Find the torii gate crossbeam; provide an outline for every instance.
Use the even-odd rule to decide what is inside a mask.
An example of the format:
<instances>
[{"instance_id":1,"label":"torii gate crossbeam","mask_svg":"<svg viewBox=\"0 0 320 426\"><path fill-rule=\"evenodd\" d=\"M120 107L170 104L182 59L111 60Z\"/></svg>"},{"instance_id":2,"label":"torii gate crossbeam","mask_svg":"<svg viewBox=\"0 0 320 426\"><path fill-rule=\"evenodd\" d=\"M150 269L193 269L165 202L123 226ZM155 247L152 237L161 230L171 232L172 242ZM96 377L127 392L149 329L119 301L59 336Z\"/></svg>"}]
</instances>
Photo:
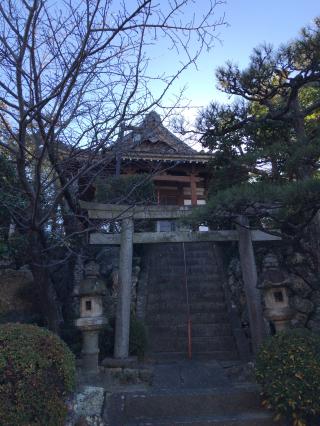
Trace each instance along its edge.
<instances>
[{"instance_id":1,"label":"torii gate crossbeam","mask_svg":"<svg viewBox=\"0 0 320 426\"><path fill-rule=\"evenodd\" d=\"M193 207L140 206L117 205L81 202L81 207L88 211L89 219L104 219L121 221L121 234L94 233L89 236L89 244L108 245L120 245L119 274L120 287L116 323L115 349L114 356L122 359L128 357L129 349L130 310L133 244L168 243L211 241L222 242L238 241L241 266L247 302L253 351L256 352L264 336L264 324L259 290L257 288L257 272L252 241L272 241L281 240L281 238L258 230L249 231L247 219L239 216L237 230L227 230L202 232L188 231L166 232L150 232L134 233L134 219L164 220L171 219L178 219L190 215Z\"/></svg>"}]
</instances>

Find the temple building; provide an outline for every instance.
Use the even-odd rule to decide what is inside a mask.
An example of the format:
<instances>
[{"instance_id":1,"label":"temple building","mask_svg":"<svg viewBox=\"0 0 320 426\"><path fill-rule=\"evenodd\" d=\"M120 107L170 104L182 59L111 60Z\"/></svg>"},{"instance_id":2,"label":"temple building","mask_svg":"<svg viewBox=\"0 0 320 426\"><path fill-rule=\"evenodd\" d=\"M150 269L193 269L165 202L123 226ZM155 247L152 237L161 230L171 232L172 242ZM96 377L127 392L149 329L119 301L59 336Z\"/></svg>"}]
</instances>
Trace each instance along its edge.
<instances>
[{"instance_id":1,"label":"temple building","mask_svg":"<svg viewBox=\"0 0 320 426\"><path fill-rule=\"evenodd\" d=\"M206 153L196 151L178 138L163 126L160 116L154 110L146 116L141 125L113 145L112 149L116 154L116 163L115 167L120 175L150 174L155 185L158 204L165 205L190 205L194 206L204 204L206 199L209 177L209 172L207 168L211 155Z\"/></svg>"}]
</instances>

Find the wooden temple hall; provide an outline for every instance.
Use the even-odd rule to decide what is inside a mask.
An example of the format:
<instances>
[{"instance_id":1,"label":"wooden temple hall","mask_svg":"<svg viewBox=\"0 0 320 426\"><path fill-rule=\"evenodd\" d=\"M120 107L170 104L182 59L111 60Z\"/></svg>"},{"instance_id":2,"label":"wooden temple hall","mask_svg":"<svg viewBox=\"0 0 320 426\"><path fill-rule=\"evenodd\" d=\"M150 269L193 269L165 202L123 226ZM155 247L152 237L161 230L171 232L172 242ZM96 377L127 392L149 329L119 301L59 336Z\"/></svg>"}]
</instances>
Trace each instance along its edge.
<instances>
[{"instance_id":1,"label":"wooden temple hall","mask_svg":"<svg viewBox=\"0 0 320 426\"><path fill-rule=\"evenodd\" d=\"M130 175L145 173L150 173L154 182L157 195L158 203L164 205L192 205L203 204L205 201L208 178L208 171L205 167L210 159L210 154L200 153L191 148L179 139L167 129L163 126L160 116L155 112L150 112L143 121L140 127L126 135L122 140L116 144L114 148L118 152L117 157L121 174Z\"/></svg>"},{"instance_id":2,"label":"wooden temple hall","mask_svg":"<svg viewBox=\"0 0 320 426\"><path fill-rule=\"evenodd\" d=\"M165 205L199 205L205 203L209 176L208 170L206 166L210 159L210 154L196 151L178 138L163 125L160 116L155 112L150 112L145 118L140 125L113 145L112 150L115 154L116 159L109 171L114 174L123 175L150 174L154 182L158 204Z\"/></svg>"},{"instance_id":3,"label":"wooden temple hall","mask_svg":"<svg viewBox=\"0 0 320 426\"><path fill-rule=\"evenodd\" d=\"M235 229L214 231L206 229L193 230L171 226L179 219L189 215L194 207L205 203L210 175L207 166L212 155L196 151L180 140L164 127L158 114L152 111L144 119L141 124L112 146L114 159L108 173L119 176L149 173L155 184L157 199L153 205L140 205L102 204L89 199L82 201L82 207L92 220L115 220L121 223L120 232L92 232L88 237L88 242L98 247L109 246L119 246L119 288L117 304L114 357L122 359L128 356L129 344L130 312L135 314L147 327L149 356L157 358L192 357L208 359L230 360L248 357L250 341L253 352L262 340L264 325L259 291L256 287L257 279L253 242L280 239L257 231L251 231L243 225ZM226 283L226 275L222 253L229 242L238 243L250 325L250 339L245 335L234 307L230 300ZM136 247L141 258L140 272L133 296L133 261ZM150 232L135 230L135 222L142 219L155 222L157 226Z\"/></svg>"}]
</instances>

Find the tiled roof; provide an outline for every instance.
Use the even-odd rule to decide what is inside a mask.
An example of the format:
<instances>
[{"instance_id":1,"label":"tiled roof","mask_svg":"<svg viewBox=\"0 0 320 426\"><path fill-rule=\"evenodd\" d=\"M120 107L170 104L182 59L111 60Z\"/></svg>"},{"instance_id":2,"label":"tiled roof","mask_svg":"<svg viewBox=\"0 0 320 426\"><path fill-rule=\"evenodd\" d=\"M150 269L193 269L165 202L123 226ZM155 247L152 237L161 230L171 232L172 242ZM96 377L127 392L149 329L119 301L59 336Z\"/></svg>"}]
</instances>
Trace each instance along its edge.
<instances>
[{"instance_id":1,"label":"tiled roof","mask_svg":"<svg viewBox=\"0 0 320 426\"><path fill-rule=\"evenodd\" d=\"M131 152L141 153L166 154L196 155L199 153L191 148L163 126L160 116L155 111L151 111L144 119L140 126L135 129L135 130L124 136L122 140L115 143L113 149L121 149L121 151L126 153Z\"/></svg>"}]
</instances>

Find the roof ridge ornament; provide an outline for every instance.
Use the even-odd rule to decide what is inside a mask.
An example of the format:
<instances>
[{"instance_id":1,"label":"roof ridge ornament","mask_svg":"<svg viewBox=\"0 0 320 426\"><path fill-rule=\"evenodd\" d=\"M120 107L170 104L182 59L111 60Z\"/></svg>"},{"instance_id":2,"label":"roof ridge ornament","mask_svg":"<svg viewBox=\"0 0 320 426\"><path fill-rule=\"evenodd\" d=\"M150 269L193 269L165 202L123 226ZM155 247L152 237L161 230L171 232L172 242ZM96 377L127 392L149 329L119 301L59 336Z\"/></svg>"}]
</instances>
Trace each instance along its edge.
<instances>
[{"instance_id":1,"label":"roof ridge ornament","mask_svg":"<svg viewBox=\"0 0 320 426\"><path fill-rule=\"evenodd\" d=\"M161 126L162 126L162 120L159 114L155 111L150 111L145 117L142 124L144 128L145 127L150 128L155 128Z\"/></svg>"}]
</instances>

